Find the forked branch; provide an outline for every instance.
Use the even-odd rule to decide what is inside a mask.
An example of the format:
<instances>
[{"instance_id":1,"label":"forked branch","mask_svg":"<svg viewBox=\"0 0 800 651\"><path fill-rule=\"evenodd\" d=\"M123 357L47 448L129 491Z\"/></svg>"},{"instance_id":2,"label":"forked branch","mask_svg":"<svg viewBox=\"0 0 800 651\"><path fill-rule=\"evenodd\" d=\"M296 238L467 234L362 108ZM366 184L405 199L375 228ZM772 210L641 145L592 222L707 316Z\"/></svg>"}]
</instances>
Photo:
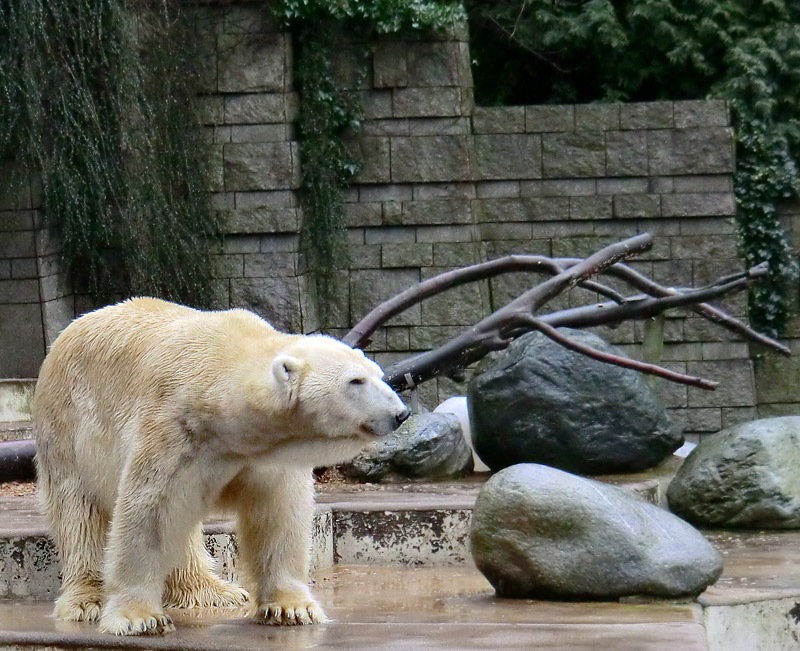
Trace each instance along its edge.
<instances>
[{"instance_id":1,"label":"forked branch","mask_svg":"<svg viewBox=\"0 0 800 651\"><path fill-rule=\"evenodd\" d=\"M713 389L717 383L587 348L559 334L554 328L564 326L576 328L615 324L628 320L649 318L675 307L686 306L705 318L748 339L765 345L783 354L789 354L788 349L718 309L704 302L742 289L766 275L767 269L765 264L721 278L702 288L679 289L664 287L620 262L650 248L653 240L647 233L604 248L586 259L515 255L446 272L408 289L383 303L365 316L344 338L345 343L358 347L365 347L374 331L394 316L425 299L457 286L511 272L530 271L551 274L551 278L535 286L440 347L397 363L387 369L386 379L396 390L414 386L440 375L457 375L467 366L492 351L506 348L513 339L533 330L538 330L567 347L600 360L705 389ZM611 299L612 303L603 303L538 315L539 309L555 296L576 285ZM603 273L617 277L645 294L628 297L591 278Z\"/></svg>"}]
</instances>

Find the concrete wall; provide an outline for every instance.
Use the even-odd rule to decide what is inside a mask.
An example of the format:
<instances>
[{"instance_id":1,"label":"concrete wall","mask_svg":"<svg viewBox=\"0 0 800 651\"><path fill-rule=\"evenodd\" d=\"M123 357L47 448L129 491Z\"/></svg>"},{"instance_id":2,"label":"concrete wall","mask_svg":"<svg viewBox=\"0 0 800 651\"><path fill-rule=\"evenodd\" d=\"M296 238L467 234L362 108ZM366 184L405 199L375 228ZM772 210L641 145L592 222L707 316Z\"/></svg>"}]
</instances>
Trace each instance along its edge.
<instances>
[{"instance_id":1,"label":"concrete wall","mask_svg":"<svg viewBox=\"0 0 800 651\"><path fill-rule=\"evenodd\" d=\"M366 164L347 196L353 266L338 274L329 325L339 335L377 303L416 282L446 270L511 253L584 256L610 242L647 230L656 236L654 249L633 265L665 285L700 285L739 268L733 224L734 143L727 106L721 102L675 102L486 108L474 106L466 29L461 25L445 35L377 40L373 45L369 73L359 88L365 111L364 130L347 142ZM217 306L247 306L286 330L310 332L319 329L311 280L297 251L301 163L294 128L300 102L293 83L291 38L277 32L261 7L243 4L211 5L198 9L198 34L206 43L204 121L215 152L214 204L228 220L224 251L217 259ZM713 394L670 384L660 388L665 400L688 432L702 434L756 415L757 395L748 346L703 320L680 311L667 319L665 366L717 379L722 386ZM369 350L384 363L439 344L529 287L533 277L517 274L452 291L409 310L378 332ZM34 211L17 223L8 210L0 214L0 270L0 310L28 310L32 325L29 360L15 358L18 327L0 325L0 375L32 375L48 338L47 318L36 315L48 265L30 242L36 233ZM636 356L643 332L639 324L630 323L603 334ZM422 386L422 398L432 404L464 389L446 379ZM597 299L578 290L551 303L552 310ZM340 47L338 67L354 78L350 46ZM26 258L31 282L13 276L12 261ZM723 302L734 315L744 315L743 295ZM763 396L770 402L794 409L792 396ZM41 296L69 301L68 287ZM13 288L28 292L17 302Z\"/></svg>"},{"instance_id":2,"label":"concrete wall","mask_svg":"<svg viewBox=\"0 0 800 651\"><path fill-rule=\"evenodd\" d=\"M0 377L35 377L43 359L46 347L75 314L70 285L61 268L58 238L43 226L43 218L40 208L40 185L36 177L12 178L11 165L0 166Z\"/></svg>"}]
</instances>

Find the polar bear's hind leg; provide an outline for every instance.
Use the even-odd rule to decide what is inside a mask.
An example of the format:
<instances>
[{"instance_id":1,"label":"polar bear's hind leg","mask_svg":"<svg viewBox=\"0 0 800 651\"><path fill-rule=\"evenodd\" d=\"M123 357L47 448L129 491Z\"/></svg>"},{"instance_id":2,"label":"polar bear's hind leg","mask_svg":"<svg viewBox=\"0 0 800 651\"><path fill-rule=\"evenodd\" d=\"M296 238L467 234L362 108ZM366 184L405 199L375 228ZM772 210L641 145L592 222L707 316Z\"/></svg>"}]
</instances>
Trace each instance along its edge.
<instances>
[{"instance_id":1,"label":"polar bear's hind leg","mask_svg":"<svg viewBox=\"0 0 800 651\"><path fill-rule=\"evenodd\" d=\"M181 566L172 571L167 580L164 598L166 607L183 608L233 608L243 606L248 600L248 591L232 583L222 580L213 571L214 563L204 546L201 527L197 526L191 536L185 554L185 559Z\"/></svg>"},{"instance_id":2,"label":"polar bear's hind leg","mask_svg":"<svg viewBox=\"0 0 800 651\"><path fill-rule=\"evenodd\" d=\"M102 605L102 572L108 515L84 490L81 480L76 477L67 477L53 483L47 461L39 457L39 495L43 508L48 516L59 553L62 567L62 585L55 607L54 616L67 621L97 621Z\"/></svg>"}]
</instances>

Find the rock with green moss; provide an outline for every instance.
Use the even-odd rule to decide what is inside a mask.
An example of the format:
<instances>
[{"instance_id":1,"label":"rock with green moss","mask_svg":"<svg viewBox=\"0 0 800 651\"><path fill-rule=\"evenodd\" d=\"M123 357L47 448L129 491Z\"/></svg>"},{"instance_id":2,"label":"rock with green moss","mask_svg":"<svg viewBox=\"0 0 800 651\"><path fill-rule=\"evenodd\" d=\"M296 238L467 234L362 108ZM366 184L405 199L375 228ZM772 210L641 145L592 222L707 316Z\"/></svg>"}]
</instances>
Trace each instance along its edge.
<instances>
[{"instance_id":1,"label":"rock with green moss","mask_svg":"<svg viewBox=\"0 0 800 651\"><path fill-rule=\"evenodd\" d=\"M800 416L788 416L764 419L738 424L703 440L687 459L669 486L668 495L670 509L695 524L714 527L794 529L800 526Z\"/></svg>"},{"instance_id":2,"label":"rock with green moss","mask_svg":"<svg viewBox=\"0 0 800 651\"><path fill-rule=\"evenodd\" d=\"M624 596L645 595L666 598L694 597L719 578L722 570L722 560L719 554L697 530L668 511L638 500L619 488L537 464L520 464L501 471L488 480L479 494L474 511L471 534L471 550L477 566L501 597L547 599L616 599Z\"/></svg>"}]
</instances>

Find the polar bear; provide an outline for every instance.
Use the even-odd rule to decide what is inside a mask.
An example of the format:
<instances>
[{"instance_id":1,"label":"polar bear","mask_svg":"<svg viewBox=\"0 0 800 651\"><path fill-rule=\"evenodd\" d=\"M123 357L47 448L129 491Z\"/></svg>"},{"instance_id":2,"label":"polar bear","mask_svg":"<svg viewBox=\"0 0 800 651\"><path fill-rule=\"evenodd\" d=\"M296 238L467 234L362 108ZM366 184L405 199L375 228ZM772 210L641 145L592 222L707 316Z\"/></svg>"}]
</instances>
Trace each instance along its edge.
<instances>
[{"instance_id":1,"label":"polar bear","mask_svg":"<svg viewBox=\"0 0 800 651\"><path fill-rule=\"evenodd\" d=\"M326 616L307 588L313 506L312 468L351 459L371 440L390 433L409 416L409 410L382 379L382 370L361 352L325 335L292 335L279 332L255 314L239 309L207 313L152 298L136 298L86 314L69 325L54 343L41 368L33 404L40 497L62 560L63 582L54 613L65 620L99 620L100 630L119 635L159 634L175 628L163 607L213 607L242 605L249 593L215 576L202 540L201 521L211 508L228 507L237 511L239 552L256 621L268 624L297 625L325 622Z\"/></svg>"}]
</instances>

